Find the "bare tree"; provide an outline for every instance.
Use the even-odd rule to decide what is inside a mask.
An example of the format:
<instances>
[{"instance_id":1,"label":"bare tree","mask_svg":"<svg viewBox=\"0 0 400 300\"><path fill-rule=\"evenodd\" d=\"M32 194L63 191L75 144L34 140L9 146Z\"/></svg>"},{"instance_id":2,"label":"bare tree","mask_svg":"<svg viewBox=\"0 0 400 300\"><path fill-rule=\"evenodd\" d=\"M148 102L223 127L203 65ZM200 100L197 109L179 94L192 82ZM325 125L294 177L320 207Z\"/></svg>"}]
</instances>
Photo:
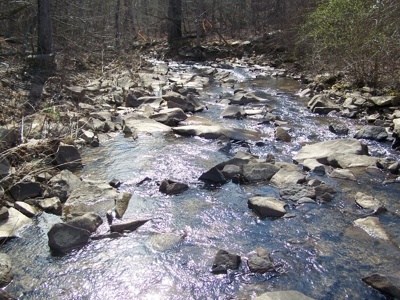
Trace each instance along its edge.
<instances>
[{"instance_id":1,"label":"bare tree","mask_svg":"<svg viewBox=\"0 0 400 300\"><path fill-rule=\"evenodd\" d=\"M174 42L182 37L182 0L169 0L168 13L168 42L169 44L173 44Z\"/></svg>"},{"instance_id":2,"label":"bare tree","mask_svg":"<svg viewBox=\"0 0 400 300\"><path fill-rule=\"evenodd\" d=\"M52 30L50 14L50 5L49 0L38 0L38 41L37 50L39 54L48 54L52 53Z\"/></svg>"}]
</instances>

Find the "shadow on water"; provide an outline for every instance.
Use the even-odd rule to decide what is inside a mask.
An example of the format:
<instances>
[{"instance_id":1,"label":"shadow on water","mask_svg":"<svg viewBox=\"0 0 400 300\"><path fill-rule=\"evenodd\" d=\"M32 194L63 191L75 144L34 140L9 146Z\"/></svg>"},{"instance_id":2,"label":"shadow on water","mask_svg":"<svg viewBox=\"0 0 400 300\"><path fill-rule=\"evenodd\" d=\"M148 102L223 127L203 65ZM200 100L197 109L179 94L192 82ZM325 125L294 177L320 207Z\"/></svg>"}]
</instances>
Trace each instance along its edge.
<instances>
[{"instance_id":1,"label":"shadow on water","mask_svg":"<svg viewBox=\"0 0 400 300\"><path fill-rule=\"evenodd\" d=\"M360 279L372 273L398 274L400 262L399 184L382 186L385 174L374 171L357 174L358 182L334 181L325 176L319 178L336 187L339 192L331 203L304 204L297 206L290 202L286 210L295 217L260 220L247 206L247 199L256 195L279 196L279 190L264 184L241 186L229 183L215 190L204 189L197 179L205 171L228 158L229 153L218 151L222 146L216 141L184 137L168 134L163 136L140 135L136 141L116 135L96 149L86 149L83 154L85 165L81 175L89 178L108 180L117 178L124 183L119 190L133 194L125 219L153 218L147 224L121 238L97 240L64 256L51 256L47 244L47 232L60 218L44 213L38 217L35 225L27 228L20 239L9 242L2 249L12 257L14 280L6 290L22 299L250 299L266 291L297 290L316 299L386 299L381 294L365 285ZM289 143L274 141L274 125L258 124L258 120L222 120L219 116L223 108L217 101L220 93L233 93L233 87L210 86L203 91L200 98L210 109L197 115L228 126L260 130L265 135L263 147L250 144L251 152L262 157L269 153L273 153L278 161L289 161L304 142L327 140L337 138L327 128L328 122L344 122L350 127L350 137L358 125L353 121L316 116L306 109L306 101L295 96L298 86L296 81L284 78L253 79L242 70L238 75L243 80L234 87L255 91L258 95L269 99L268 104L276 115L287 121L293 140ZM382 224L393 239L393 243L375 240L352 223L366 214L353 202L356 191L368 192L384 202L389 211L379 216ZM243 256L240 268L225 275L214 275L209 272L218 248ZM270 254L277 271L264 274L251 273L246 264L247 254L258 247L266 248ZM190 189L180 195L168 196L159 193L156 182L166 178L173 179L189 183ZM170 244L155 245L156 238L165 233L183 237ZM371 152L394 155L389 148L370 142ZM103 224L99 229L102 234L108 231L107 225ZM151 179L140 185L136 184L147 177Z\"/></svg>"}]
</instances>

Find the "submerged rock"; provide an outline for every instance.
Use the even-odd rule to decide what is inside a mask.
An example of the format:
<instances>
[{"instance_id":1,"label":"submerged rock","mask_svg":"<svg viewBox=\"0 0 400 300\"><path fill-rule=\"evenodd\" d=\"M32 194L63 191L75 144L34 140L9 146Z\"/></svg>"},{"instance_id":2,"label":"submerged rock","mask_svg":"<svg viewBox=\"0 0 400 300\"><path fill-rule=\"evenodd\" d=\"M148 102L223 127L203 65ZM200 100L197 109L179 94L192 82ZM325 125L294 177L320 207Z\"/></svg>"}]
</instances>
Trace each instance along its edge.
<instances>
[{"instance_id":1,"label":"submerged rock","mask_svg":"<svg viewBox=\"0 0 400 300\"><path fill-rule=\"evenodd\" d=\"M371 237L381 239L386 241L390 241L391 239L389 235L388 235L377 217L373 217L369 216L370 217L362 218L358 219L354 221L355 225L356 226L362 229L370 235Z\"/></svg>"},{"instance_id":2,"label":"submerged rock","mask_svg":"<svg viewBox=\"0 0 400 300\"><path fill-rule=\"evenodd\" d=\"M153 249L157 251L162 252L166 251L172 248L184 239L179 235L172 233L162 233L164 234L159 234L153 235L150 239L148 243L151 247Z\"/></svg>"},{"instance_id":3,"label":"submerged rock","mask_svg":"<svg viewBox=\"0 0 400 300\"><path fill-rule=\"evenodd\" d=\"M325 165L328 164L328 157L337 154L341 154L368 155L368 148L366 145L355 139L340 139L334 140L321 142L304 146L293 159L295 162L302 163L306 159L315 159L319 162Z\"/></svg>"},{"instance_id":4,"label":"submerged rock","mask_svg":"<svg viewBox=\"0 0 400 300\"><path fill-rule=\"evenodd\" d=\"M253 299L254 300L315 300L297 291L291 290L288 291L268 292L261 295Z\"/></svg>"},{"instance_id":5,"label":"submerged rock","mask_svg":"<svg viewBox=\"0 0 400 300\"><path fill-rule=\"evenodd\" d=\"M215 274L226 274L228 270L232 269L230 270L238 269L241 261L241 257L237 255L233 254L221 249L217 253L214 259L213 266L212 264L211 272Z\"/></svg>"},{"instance_id":6,"label":"submerged rock","mask_svg":"<svg viewBox=\"0 0 400 300\"><path fill-rule=\"evenodd\" d=\"M263 219L267 217L281 217L286 214L286 211L284 207L288 204L272 197L253 197L248 200L248 206Z\"/></svg>"}]
</instances>

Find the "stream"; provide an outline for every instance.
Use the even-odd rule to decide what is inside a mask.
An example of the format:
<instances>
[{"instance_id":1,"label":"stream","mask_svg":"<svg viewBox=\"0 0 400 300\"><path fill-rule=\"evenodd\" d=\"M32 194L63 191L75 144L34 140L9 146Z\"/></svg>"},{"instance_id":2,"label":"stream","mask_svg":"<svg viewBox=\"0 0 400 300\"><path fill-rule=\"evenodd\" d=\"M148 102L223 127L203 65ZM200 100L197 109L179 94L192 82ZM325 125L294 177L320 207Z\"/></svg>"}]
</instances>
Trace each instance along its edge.
<instances>
[{"instance_id":1,"label":"stream","mask_svg":"<svg viewBox=\"0 0 400 300\"><path fill-rule=\"evenodd\" d=\"M338 192L330 203L307 203L297 206L290 204L285 208L293 217L260 219L248 208L247 199L258 195L279 197L279 190L265 183L238 185L230 182L215 189L206 188L198 179L201 174L217 164L229 159L238 151L248 151L264 159L269 152L274 155L276 161L292 162L292 158L305 143L341 138L328 130L328 124L336 122L346 125L350 130L346 137L352 137L361 125L361 121L313 114L307 108L308 99L296 95L301 85L294 79L277 77L257 78L259 72L245 67L229 70L238 82L229 84L212 83L200 90L199 100L209 108L195 115L227 127L257 130L263 134L263 143L231 143L229 147L222 141L168 134L140 134L138 139L124 138L122 133L109 135L98 148L85 148L82 152L84 167L79 176L110 181L115 177L123 183L118 190L133 194L124 220L152 218L152 220L137 230L117 239L94 240L84 247L62 256L54 256L49 252L47 233L53 224L61 220L58 216L43 213L21 235L3 246L3 250L12 257L14 279L5 290L21 299L251 299L267 291L297 290L314 299L387 299L382 294L363 283L360 279L373 273L388 274L399 274L400 256L400 200L400 183L382 185L388 174L377 169L355 171L357 182L338 180L310 173L310 178L317 178L335 187ZM253 91L259 96L268 99L268 107L287 124L292 142L275 141L273 124L260 124L258 117L242 119L223 119L219 116L226 106L218 102L221 96L238 88ZM355 203L354 196L358 191L370 194L382 201L388 211L378 216L387 233L391 235L393 243L375 239L354 225L353 221L366 215ZM277 271L262 274L251 273L245 262L249 253L259 247L266 248ZM240 268L221 275L214 275L210 271L215 255L220 248L242 256ZM187 183L190 189L178 195L166 195L159 192L156 182L167 178ZM381 157L391 156L399 159L399 154L391 151L390 144L363 140L368 145L370 155ZM200 65L171 64L169 66L169 76L192 73L207 67ZM107 234L108 226L102 210L103 223L97 232ZM186 237L170 243L169 236L182 236ZM138 185L145 177L150 179Z\"/></svg>"}]
</instances>

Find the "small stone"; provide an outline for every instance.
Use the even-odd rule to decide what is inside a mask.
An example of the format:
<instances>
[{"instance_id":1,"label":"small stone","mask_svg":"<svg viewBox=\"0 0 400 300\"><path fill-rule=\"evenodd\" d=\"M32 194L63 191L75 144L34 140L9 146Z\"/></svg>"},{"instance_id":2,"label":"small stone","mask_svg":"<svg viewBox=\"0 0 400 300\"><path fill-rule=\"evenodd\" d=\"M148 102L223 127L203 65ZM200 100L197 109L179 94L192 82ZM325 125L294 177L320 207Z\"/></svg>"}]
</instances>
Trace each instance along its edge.
<instances>
[{"instance_id":1,"label":"small stone","mask_svg":"<svg viewBox=\"0 0 400 300\"><path fill-rule=\"evenodd\" d=\"M43 200L39 200L37 203L37 205L47 213L49 213L57 215L61 215L62 213L62 205L60 199L57 197L53 197L51 198L47 198Z\"/></svg>"}]
</instances>

